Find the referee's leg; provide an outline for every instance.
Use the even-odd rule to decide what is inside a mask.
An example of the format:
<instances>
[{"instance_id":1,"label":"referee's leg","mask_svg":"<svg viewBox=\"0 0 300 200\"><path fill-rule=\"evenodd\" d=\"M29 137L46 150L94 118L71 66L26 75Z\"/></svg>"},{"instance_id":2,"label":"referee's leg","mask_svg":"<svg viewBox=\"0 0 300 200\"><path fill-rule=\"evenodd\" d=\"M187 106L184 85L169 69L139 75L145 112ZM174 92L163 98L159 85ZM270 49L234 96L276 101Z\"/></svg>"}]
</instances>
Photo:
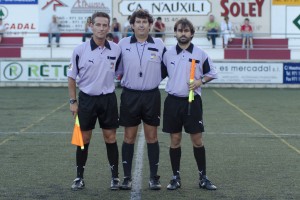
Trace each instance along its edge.
<instances>
[{"instance_id":1,"label":"referee's leg","mask_svg":"<svg viewBox=\"0 0 300 200\"><path fill-rule=\"evenodd\" d=\"M136 139L138 128L138 126L133 126L131 127L125 127L124 138L122 146L122 159L124 175L124 179L120 187L120 189L126 190L130 190L132 187L132 173L131 175L132 167L132 163L134 151L134 144Z\"/></svg>"},{"instance_id":2,"label":"referee's leg","mask_svg":"<svg viewBox=\"0 0 300 200\"><path fill-rule=\"evenodd\" d=\"M77 146L76 153L76 159L77 175L72 185L72 190L77 190L82 189L86 186L85 185L83 178L84 170L86 163L88 155L88 150L90 141L92 134L92 130L87 130L89 131L81 131L82 133L84 145L84 149L82 151L81 147Z\"/></svg>"},{"instance_id":3,"label":"referee's leg","mask_svg":"<svg viewBox=\"0 0 300 200\"><path fill-rule=\"evenodd\" d=\"M204 189L211 190L216 190L217 188L208 178L206 175L206 159L205 146L204 148L202 133L196 133L194 134L190 134L191 139L193 144L193 149L194 155L197 165L199 172L199 187Z\"/></svg>"},{"instance_id":4,"label":"referee's leg","mask_svg":"<svg viewBox=\"0 0 300 200\"><path fill-rule=\"evenodd\" d=\"M161 189L161 185L159 180L160 178L160 176L156 173L158 172L159 158L159 145L157 135L157 126L152 126L145 123L143 123L144 127L145 139L147 143L148 157L150 170L150 174L149 187L151 190L159 190Z\"/></svg>"},{"instance_id":5,"label":"referee's leg","mask_svg":"<svg viewBox=\"0 0 300 200\"><path fill-rule=\"evenodd\" d=\"M106 129L102 128L103 136L106 146L107 152L107 156L109 163L111 171L112 176L110 188L112 190L118 190L120 185L119 184L120 180L119 179L118 173L119 155L117 143L116 138L116 129Z\"/></svg>"}]
</instances>

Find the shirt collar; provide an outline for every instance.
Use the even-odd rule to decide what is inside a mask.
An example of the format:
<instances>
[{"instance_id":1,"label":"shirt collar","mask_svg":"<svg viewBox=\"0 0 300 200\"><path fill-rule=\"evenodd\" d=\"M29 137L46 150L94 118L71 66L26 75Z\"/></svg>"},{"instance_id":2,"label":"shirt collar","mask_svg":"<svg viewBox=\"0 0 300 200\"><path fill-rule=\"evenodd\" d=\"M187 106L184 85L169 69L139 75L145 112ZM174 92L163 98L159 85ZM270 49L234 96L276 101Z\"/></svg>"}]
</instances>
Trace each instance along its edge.
<instances>
[{"instance_id":1,"label":"shirt collar","mask_svg":"<svg viewBox=\"0 0 300 200\"><path fill-rule=\"evenodd\" d=\"M131 35L130 43L136 43L137 41L137 39L134 34L132 37ZM154 43L154 40L153 39L149 34L148 37L146 41L149 43Z\"/></svg>"},{"instance_id":2,"label":"shirt collar","mask_svg":"<svg viewBox=\"0 0 300 200\"><path fill-rule=\"evenodd\" d=\"M98 46L93 39L94 38L91 38L90 43L91 49L92 51L96 49L97 47L98 49ZM106 39L105 41L104 46L105 47L110 50L111 50L111 48L109 43Z\"/></svg>"},{"instance_id":3,"label":"shirt collar","mask_svg":"<svg viewBox=\"0 0 300 200\"><path fill-rule=\"evenodd\" d=\"M194 46L191 42L189 46L186 50L187 51L191 53L193 52L193 48ZM180 48L178 44L176 46L176 50L177 54L179 54L184 50Z\"/></svg>"}]
</instances>

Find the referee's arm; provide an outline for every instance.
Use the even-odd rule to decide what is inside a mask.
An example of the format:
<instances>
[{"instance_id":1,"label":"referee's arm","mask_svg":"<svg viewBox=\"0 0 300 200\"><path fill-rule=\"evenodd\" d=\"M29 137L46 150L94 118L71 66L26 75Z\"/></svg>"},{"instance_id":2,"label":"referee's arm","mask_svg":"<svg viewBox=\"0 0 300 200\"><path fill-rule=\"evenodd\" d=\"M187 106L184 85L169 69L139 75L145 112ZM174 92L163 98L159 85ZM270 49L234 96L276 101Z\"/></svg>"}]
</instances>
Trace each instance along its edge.
<instances>
[{"instance_id":1,"label":"referee's arm","mask_svg":"<svg viewBox=\"0 0 300 200\"><path fill-rule=\"evenodd\" d=\"M76 100L76 82L73 78L69 77L68 78L68 84L69 94L70 100L73 99L71 100ZM78 105L76 101L75 103L71 104L70 102L70 111L71 111L74 118L75 118L78 112Z\"/></svg>"}]
</instances>

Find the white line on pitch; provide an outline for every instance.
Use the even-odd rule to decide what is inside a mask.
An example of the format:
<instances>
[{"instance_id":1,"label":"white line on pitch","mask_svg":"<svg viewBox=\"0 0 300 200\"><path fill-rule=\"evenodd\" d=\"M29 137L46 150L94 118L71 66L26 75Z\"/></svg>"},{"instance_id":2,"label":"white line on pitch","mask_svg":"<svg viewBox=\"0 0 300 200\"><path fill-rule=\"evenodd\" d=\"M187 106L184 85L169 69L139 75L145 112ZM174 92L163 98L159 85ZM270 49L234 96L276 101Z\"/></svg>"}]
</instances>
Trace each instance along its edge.
<instances>
[{"instance_id":1,"label":"white line on pitch","mask_svg":"<svg viewBox=\"0 0 300 200\"><path fill-rule=\"evenodd\" d=\"M133 181L131 193L131 200L140 200L141 198L141 192L142 178L143 160L144 148L145 142L143 124L142 127L141 131L139 135L137 150L135 161L135 168L133 174Z\"/></svg>"}]
</instances>

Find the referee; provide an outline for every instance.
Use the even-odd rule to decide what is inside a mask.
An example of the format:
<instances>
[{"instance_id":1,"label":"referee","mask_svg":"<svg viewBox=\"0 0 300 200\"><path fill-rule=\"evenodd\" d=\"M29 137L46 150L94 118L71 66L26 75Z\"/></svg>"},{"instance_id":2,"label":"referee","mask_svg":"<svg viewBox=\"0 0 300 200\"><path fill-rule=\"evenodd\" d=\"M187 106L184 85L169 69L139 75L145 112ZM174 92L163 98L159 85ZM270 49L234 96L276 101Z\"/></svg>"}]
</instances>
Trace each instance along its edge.
<instances>
[{"instance_id":1,"label":"referee","mask_svg":"<svg viewBox=\"0 0 300 200\"><path fill-rule=\"evenodd\" d=\"M92 39L77 46L73 52L70 67L68 71L68 81L70 101L70 110L74 116L78 115L84 143L84 151L77 147L76 155L77 176L72 185L73 190L83 189L85 185L83 178L84 169L88 155L88 149L93 130L98 118L100 128L102 128L104 140L106 144L107 155L111 169L112 177L110 188L113 190L119 189L118 164L119 155L116 140L116 128L118 128L118 113L116 96L114 92L115 88L114 80L115 70L121 51L117 44L106 41L106 35L110 29L110 18L108 14L101 12L97 12L92 15L92 26L93 34ZM76 98L76 81L79 88L79 102Z\"/></svg>"},{"instance_id":2,"label":"referee","mask_svg":"<svg viewBox=\"0 0 300 200\"><path fill-rule=\"evenodd\" d=\"M206 175L206 163L205 150L203 142L202 133L204 130L202 114L203 114L201 95L201 86L215 78L217 78L217 74L214 66L211 60L205 52L191 43L195 30L193 24L185 18L182 18L175 23L174 28L175 36L178 42L177 45L166 52L163 59L164 67L162 67L162 78L169 77L166 87L166 91L168 95L164 103L163 124L163 131L169 133L171 137L171 143L169 152L173 174L173 176L167 188L170 190L175 190L181 186L180 173L181 146L182 132L182 127L184 127L186 133L190 134L190 137L193 144L193 149L194 155L199 171L199 187L209 190L215 190L216 186L211 182L208 179ZM193 83L189 84L191 63L194 58L196 65L195 75ZM194 90L195 96L191 104L190 115L188 113L188 96L190 90Z\"/></svg>"},{"instance_id":3,"label":"referee","mask_svg":"<svg viewBox=\"0 0 300 200\"><path fill-rule=\"evenodd\" d=\"M121 82L123 89L121 96L120 111L120 125L125 127L124 139L122 147L122 160L124 172L124 179L120 189L130 190L132 187L132 162L134 151L134 145L136 138L139 124L143 121L145 137L147 144L150 173L149 188L152 190L158 190L162 188L157 174L159 161L159 147L157 135L157 127L160 123L160 119L161 99L158 87L161 81L161 70L162 58L165 48L161 39L152 38L149 34L150 29L153 23L153 17L145 10L140 9L134 12L130 19L130 24L134 31L134 35L122 39L119 43L122 53L122 57L118 73L123 75Z\"/></svg>"}]
</instances>

